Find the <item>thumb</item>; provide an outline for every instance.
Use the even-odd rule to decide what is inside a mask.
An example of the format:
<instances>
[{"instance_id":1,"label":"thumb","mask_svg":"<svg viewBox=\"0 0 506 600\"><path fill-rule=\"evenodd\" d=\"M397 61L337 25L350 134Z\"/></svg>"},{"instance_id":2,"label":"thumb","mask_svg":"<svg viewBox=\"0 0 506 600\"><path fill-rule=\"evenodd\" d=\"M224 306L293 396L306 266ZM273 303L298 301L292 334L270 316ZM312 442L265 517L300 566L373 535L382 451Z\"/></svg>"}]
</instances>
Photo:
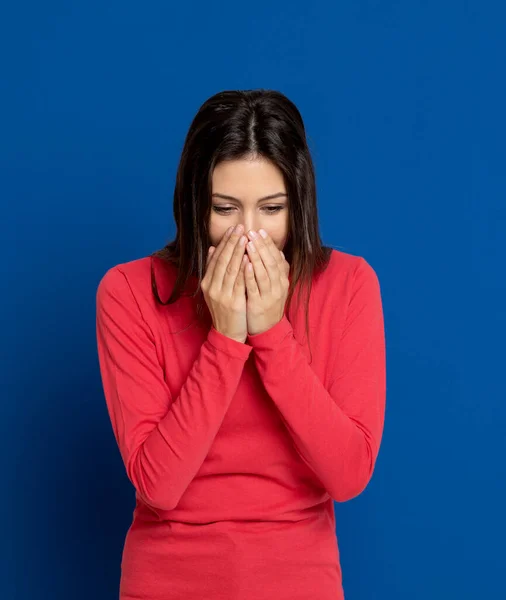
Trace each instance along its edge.
<instances>
[{"instance_id":1,"label":"thumb","mask_svg":"<svg viewBox=\"0 0 506 600\"><path fill-rule=\"evenodd\" d=\"M208 250L208 251L206 259L206 270L208 266L211 258L212 257L215 250L215 248L214 246L210 246Z\"/></svg>"},{"instance_id":2,"label":"thumb","mask_svg":"<svg viewBox=\"0 0 506 600\"><path fill-rule=\"evenodd\" d=\"M245 279L244 270L248 261L246 253L244 254L236 279L234 289L234 293L240 295L242 294L245 295Z\"/></svg>"}]
</instances>

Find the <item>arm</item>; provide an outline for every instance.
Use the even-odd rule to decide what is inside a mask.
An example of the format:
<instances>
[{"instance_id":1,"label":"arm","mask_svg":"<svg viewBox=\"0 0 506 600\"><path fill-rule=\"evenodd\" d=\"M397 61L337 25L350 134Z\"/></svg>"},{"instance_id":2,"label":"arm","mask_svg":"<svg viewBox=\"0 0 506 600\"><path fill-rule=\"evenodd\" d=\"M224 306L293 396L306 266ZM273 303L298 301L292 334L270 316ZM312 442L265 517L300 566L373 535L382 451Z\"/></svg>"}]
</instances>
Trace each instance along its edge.
<instances>
[{"instance_id":1,"label":"arm","mask_svg":"<svg viewBox=\"0 0 506 600\"><path fill-rule=\"evenodd\" d=\"M172 398L156 353L153 333L141 313L126 277L118 268L114 267L105 274L98 287L96 297L96 329L99 364L107 407L114 433L128 476L141 498L149 505L165 510L173 509L201 466L220 427L237 387L251 347L226 337L212 327L188 376L177 397Z\"/></svg>"},{"instance_id":2,"label":"arm","mask_svg":"<svg viewBox=\"0 0 506 600\"><path fill-rule=\"evenodd\" d=\"M342 502L353 498L361 493L371 478L378 453L383 430L386 394L385 334L379 281L373 268L361 256L356 270L346 318L334 364L332 379L327 390L309 364L293 334L292 326L285 315L274 327L257 335L247 336L254 351L256 366L267 391L278 408L300 456L316 475L334 500Z\"/></svg>"}]
</instances>

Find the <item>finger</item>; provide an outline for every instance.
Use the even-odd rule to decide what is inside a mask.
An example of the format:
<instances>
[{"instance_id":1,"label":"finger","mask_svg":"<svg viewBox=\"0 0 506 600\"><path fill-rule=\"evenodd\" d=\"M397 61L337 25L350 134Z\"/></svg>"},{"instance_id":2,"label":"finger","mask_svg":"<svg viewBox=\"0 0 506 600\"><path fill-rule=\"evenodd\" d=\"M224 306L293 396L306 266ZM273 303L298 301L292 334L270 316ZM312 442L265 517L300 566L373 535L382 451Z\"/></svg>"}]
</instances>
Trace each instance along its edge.
<instances>
[{"instance_id":1,"label":"finger","mask_svg":"<svg viewBox=\"0 0 506 600\"><path fill-rule=\"evenodd\" d=\"M266 232L266 237L264 238L260 236L258 245L260 254L269 274L274 277L279 273L284 273L283 259L279 250L270 236ZM278 271L275 270L277 266Z\"/></svg>"},{"instance_id":2,"label":"finger","mask_svg":"<svg viewBox=\"0 0 506 600\"><path fill-rule=\"evenodd\" d=\"M284 254L281 250L279 251L282 258L282 267L284 270L285 276L286 274L287 278L290 270L290 265L286 259Z\"/></svg>"},{"instance_id":3,"label":"finger","mask_svg":"<svg viewBox=\"0 0 506 600\"><path fill-rule=\"evenodd\" d=\"M248 259L245 268L244 273L246 290L249 298L252 298L260 294L257 283L255 277L253 264Z\"/></svg>"},{"instance_id":4,"label":"finger","mask_svg":"<svg viewBox=\"0 0 506 600\"><path fill-rule=\"evenodd\" d=\"M233 227L230 227L225 233L216 248L211 254L206 272L204 279L210 283L213 279L214 271L217 260L219 257L233 230Z\"/></svg>"},{"instance_id":5,"label":"finger","mask_svg":"<svg viewBox=\"0 0 506 600\"><path fill-rule=\"evenodd\" d=\"M237 255L235 261L229 266L233 254L237 249L237 254L244 251L243 247L238 246L239 241L243 235L234 229L225 242L219 256L217 257L212 276L211 286L216 286L217 291L221 291L224 287L231 295L237 274L237 268L240 262L237 262Z\"/></svg>"},{"instance_id":6,"label":"finger","mask_svg":"<svg viewBox=\"0 0 506 600\"><path fill-rule=\"evenodd\" d=\"M259 251L259 242L255 241L255 242L252 241L247 244L248 257L253 266L253 272L259 292L262 295L268 294L271 289L271 281L265 265Z\"/></svg>"},{"instance_id":7,"label":"finger","mask_svg":"<svg viewBox=\"0 0 506 600\"><path fill-rule=\"evenodd\" d=\"M282 251L279 250L271 236L266 232L264 233L266 234L265 238L259 234L260 245L260 249L264 248L267 249L272 256L278 268L280 273L283 273L285 269L284 262L284 255L282 255ZM260 251L262 258L264 257Z\"/></svg>"},{"instance_id":8,"label":"finger","mask_svg":"<svg viewBox=\"0 0 506 600\"><path fill-rule=\"evenodd\" d=\"M271 253L274 257L278 265L279 270L282 274L285 270L285 260L283 252L280 250L278 248L272 239L269 236L266 240L269 249Z\"/></svg>"},{"instance_id":9,"label":"finger","mask_svg":"<svg viewBox=\"0 0 506 600\"><path fill-rule=\"evenodd\" d=\"M270 280L271 286L271 291L276 291L286 273L285 261L281 251L277 247L272 238L268 233L264 231L265 237L259 235L257 239L256 244L259 253Z\"/></svg>"},{"instance_id":10,"label":"finger","mask_svg":"<svg viewBox=\"0 0 506 600\"><path fill-rule=\"evenodd\" d=\"M247 239L245 235L241 235L234 248L233 253L228 264L225 269L225 272L222 284L222 292L231 295L233 294L235 284L239 271L240 273L243 258L245 255L244 246Z\"/></svg>"},{"instance_id":11,"label":"finger","mask_svg":"<svg viewBox=\"0 0 506 600\"><path fill-rule=\"evenodd\" d=\"M207 256L206 259L206 272L209 265L210 260L212 256L216 249L214 246L210 246L208 250Z\"/></svg>"},{"instance_id":12,"label":"finger","mask_svg":"<svg viewBox=\"0 0 506 600\"><path fill-rule=\"evenodd\" d=\"M245 282L245 271L244 271L248 261L246 254L243 254L241 264L239 268L239 272L236 279L234 287L234 294L240 296L241 294L244 295L246 291Z\"/></svg>"}]
</instances>

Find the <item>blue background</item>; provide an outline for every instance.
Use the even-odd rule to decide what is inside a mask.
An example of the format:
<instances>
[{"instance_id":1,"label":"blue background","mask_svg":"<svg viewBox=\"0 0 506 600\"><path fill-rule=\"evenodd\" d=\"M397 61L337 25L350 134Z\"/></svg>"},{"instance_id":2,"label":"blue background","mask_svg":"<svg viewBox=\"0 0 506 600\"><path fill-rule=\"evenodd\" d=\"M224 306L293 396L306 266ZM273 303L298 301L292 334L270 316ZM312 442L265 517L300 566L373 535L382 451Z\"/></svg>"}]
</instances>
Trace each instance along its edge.
<instances>
[{"instance_id":1,"label":"blue background","mask_svg":"<svg viewBox=\"0 0 506 600\"><path fill-rule=\"evenodd\" d=\"M134 506L134 491L126 476L107 415L98 368L95 334L95 291L102 274L113 265L147 255L165 244L173 236L172 195L177 163L189 123L204 100L221 89L274 88L290 96L305 119L316 171L323 242L346 252L364 256L376 270L382 287L387 337L387 408L384 435L373 480L359 498L335 506L346 600L490 599L504 597L506 474L506 400L504 375L506 194L505 109L506 14L503 3L482 1L398 1L236 3L24 2L7 4L0 19L0 121L2 295L2 515L1 598L104 599L117 598L122 547Z\"/></svg>"}]
</instances>

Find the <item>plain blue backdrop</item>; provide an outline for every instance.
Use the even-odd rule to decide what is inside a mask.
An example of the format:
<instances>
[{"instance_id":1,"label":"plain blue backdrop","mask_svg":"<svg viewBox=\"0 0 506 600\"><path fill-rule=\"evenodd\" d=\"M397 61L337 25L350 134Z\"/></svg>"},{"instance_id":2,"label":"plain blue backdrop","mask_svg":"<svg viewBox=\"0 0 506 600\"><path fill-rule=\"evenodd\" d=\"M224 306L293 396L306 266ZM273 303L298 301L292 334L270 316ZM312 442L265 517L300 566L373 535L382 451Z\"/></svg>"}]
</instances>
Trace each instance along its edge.
<instances>
[{"instance_id":1,"label":"plain blue backdrop","mask_svg":"<svg viewBox=\"0 0 506 600\"><path fill-rule=\"evenodd\" d=\"M506 475L505 310L506 159L505 94L506 14L503 2L448 0L409 1L283 2L249 3L19 2L4 6L0 20L0 122L2 294L2 544L1 599L96 600L117 598L123 542L134 508L134 489L128 480L112 433L101 386L95 340L95 291L101 277L112 265L145 256L173 237L172 196L175 174L186 130L200 105L211 95L223 89L274 88L295 101L305 120L316 172L323 243L365 258L376 269L382 287L387 341L387 407L384 435L373 479L360 497L335 507L346 600L504 599Z\"/></svg>"}]
</instances>

